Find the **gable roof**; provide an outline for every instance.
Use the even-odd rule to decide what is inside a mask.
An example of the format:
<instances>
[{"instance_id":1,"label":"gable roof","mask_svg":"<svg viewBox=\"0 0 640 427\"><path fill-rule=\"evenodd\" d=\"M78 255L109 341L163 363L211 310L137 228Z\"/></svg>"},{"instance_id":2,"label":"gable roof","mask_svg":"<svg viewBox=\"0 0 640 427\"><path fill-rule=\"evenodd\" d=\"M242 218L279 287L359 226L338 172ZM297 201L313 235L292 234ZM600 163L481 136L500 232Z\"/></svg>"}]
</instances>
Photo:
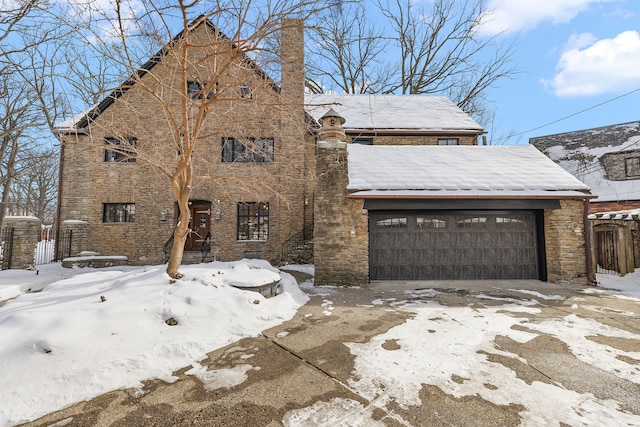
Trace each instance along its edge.
<instances>
[{"instance_id":1,"label":"gable roof","mask_svg":"<svg viewBox=\"0 0 640 427\"><path fill-rule=\"evenodd\" d=\"M630 180L614 181L608 179L602 160L607 155L640 149L640 121L632 122L552 135L531 138L529 142L543 152L564 169L575 176L589 186L593 194L598 196L596 202L640 200L640 180Z\"/></svg>"},{"instance_id":2,"label":"gable roof","mask_svg":"<svg viewBox=\"0 0 640 427\"><path fill-rule=\"evenodd\" d=\"M532 146L365 146L357 144L348 144L349 181L347 188L353 197L402 197L431 198L454 197L485 198L588 198L589 187L564 170Z\"/></svg>"},{"instance_id":3,"label":"gable roof","mask_svg":"<svg viewBox=\"0 0 640 427\"><path fill-rule=\"evenodd\" d=\"M306 109L317 122L331 107L347 120L343 127L346 131L351 130L377 130L394 129L432 131L455 131L463 133L467 132L475 134L483 133L483 128L446 97L438 96L412 95L377 95L371 94L363 95L341 94L305 94Z\"/></svg>"},{"instance_id":4,"label":"gable roof","mask_svg":"<svg viewBox=\"0 0 640 427\"><path fill-rule=\"evenodd\" d=\"M119 98L132 88L139 79L149 72L158 64L159 64L175 45L178 42L183 38L183 34L187 31L191 32L203 25L205 25L220 38L229 40L206 16L201 15L188 24L188 28L181 31L166 45L164 46L144 64L140 67L123 83L115 89L98 104L81 113L77 114L71 118L59 123L55 127L56 131L60 132L81 130L87 128L90 121L94 120ZM243 53L242 60L262 78L268 81L270 86L276 91L281 90L276 82L272 79L259 67L257 63ZM231 46L235 47L235 43Z\"/></svg>"}]
</instances>

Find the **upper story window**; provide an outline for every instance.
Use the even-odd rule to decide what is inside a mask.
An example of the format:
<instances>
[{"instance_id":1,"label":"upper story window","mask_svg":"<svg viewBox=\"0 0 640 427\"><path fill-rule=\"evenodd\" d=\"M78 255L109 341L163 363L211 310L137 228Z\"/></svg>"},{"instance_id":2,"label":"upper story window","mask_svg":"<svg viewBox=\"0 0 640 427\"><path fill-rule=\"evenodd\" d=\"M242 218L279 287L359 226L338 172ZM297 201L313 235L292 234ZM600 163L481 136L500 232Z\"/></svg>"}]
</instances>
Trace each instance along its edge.
<instances>
[{"instance_id":1,"label":"upper story window","mask_svg":"<svg viewBox=\"0 0 640 427\"><path fill-rule=\"evenodd\" d=\"M438 138L438 145L459 145L459 141L458 138Z\"/></svg>"},{"instance_id":2,"label":"upper story window","mask_svg":"<svg viewBox=\"0 0 640 427\"><path fill-rule=\"evenodd\" d=\"M187 81L187 93L190 98L195 100L204 98L204 88L207 85L197 81ZM214 90L210 90L205 98L209 99L213 96ZM215 82L215 91L217 92L218 82Z\"/></svg>"},{"instance_id":3,"label":"upper story window","mask_svg":"<svg viewBox=\"0 0 640 427\"><path fill-rule=\"evenodd\" d=\"M232 138L222 138L222 162L243 162L270 163L274 161L274 138L244 138L240 139Z\"/></svg>"},{"instance_id":4,"label":"upper story window","mask_svg":"<svg viewBox=\"0 0 640 427\"><path fill-rule=\"evenodd\" d=\"M373 138L369 137L353 137L351 141L352 144L371 145L373 145Z\"/></svg>"},{"instance_id":5,"label":"upper story window","mask_svg":"<svg viewBox=\"0 0 640 427\"><path fill-rule=\"evenodd\" d=\"M251 88L247 85L242 85L240 88L240 94L241 98L246 99L253 99L253 92Z\"/></svg>"},{"instance_id":6,"label":"upper story window","mask_svg":"<svg viewBox=\"0 0 640 427\"><path fill-rule=\"evenodd\" d=\"M103 203L103 223L115 223L134 222L135 218L135 203Z\"/></svg>"},{"instance_id":7,"label":"upper story window","mask_svg":"<svg viewBox=\"0 0 640 427\"><path fill-rule=\"evenodd\" d=\"M137 138L105 138L105 143L106 145L104 153L104 162L136 162L136 156Z\"/></svg>"},{"instance_id":8,"label":"upper story window","mask_svg":"<svg viewBox=\"0 0 640 427\"><path fill-rule=\"evenodd\" d=\"M625 175L628 177L640 177L640 157L626 157L625 160Z\"/></svg>"}]
</instances>

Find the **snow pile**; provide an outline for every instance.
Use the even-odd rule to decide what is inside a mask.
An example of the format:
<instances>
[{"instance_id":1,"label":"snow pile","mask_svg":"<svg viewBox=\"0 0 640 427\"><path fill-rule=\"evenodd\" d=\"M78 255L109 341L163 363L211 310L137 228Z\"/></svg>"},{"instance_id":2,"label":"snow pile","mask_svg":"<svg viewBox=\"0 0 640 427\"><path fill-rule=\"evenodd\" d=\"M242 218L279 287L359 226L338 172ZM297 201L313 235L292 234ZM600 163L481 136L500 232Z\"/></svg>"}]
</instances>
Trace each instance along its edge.
<instances>
[{"instance_id":1,"label":"snow pile","mask_svg":"<svg viewBox=\"0 0 640 427\"><path fill-rule=\"evenodd\" d=\"M0 307L0 389L3 397L0 409L0 425L10 425L28 421L76 402L86 400L111 390L141 386L141 381L156 378L170 382L175 381L173 371L203 359L207 353L248 336L255 336L264 330L290 319L308 299L298 288L292 276L279 272L264 261L244 260L234 263L213 263L182 267L183 279L172 282L165 272L165 266L115 268L107 270L73 270L63 273L76 275L48 285L36 281L42 292L24 294ZM258 293L236 289L228 283L269 283L282 275L283 293L267 300ZM5 282L0 291L4 299L25 290L27 285L10 285ZM10 277L18 277L14 271L6 271Z\"/></svg>"}]
</instances>

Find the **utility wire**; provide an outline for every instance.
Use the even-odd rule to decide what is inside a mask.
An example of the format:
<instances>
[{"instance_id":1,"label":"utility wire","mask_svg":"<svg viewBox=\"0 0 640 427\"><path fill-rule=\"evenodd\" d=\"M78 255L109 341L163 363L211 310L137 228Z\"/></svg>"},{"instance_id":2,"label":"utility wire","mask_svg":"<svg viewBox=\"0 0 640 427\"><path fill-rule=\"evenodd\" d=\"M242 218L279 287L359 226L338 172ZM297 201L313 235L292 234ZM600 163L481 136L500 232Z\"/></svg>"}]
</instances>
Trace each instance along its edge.
<instances>
[{"instance_id":1,"label":"utility wire","mask_svg":"<svg viewBox=\"0 0 640 427\"><path fill-rule=\"evenodd\" d=\"M565 120L578 115L606 104L617 100L630 95L637 92L640 92L640 87L631 91L610 99L571 114L536 127L532 128L528 130L506 136L497 140L498 141L518 136L541 129Z\"/></svg>"}]
</instances>

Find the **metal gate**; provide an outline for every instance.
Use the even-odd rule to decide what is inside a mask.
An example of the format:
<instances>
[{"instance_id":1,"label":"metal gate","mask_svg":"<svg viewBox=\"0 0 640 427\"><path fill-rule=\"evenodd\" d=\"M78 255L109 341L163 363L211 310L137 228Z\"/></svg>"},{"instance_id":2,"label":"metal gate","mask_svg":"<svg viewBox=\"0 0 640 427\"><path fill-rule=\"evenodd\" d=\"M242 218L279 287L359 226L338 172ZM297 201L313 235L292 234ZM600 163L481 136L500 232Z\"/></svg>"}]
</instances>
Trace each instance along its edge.
<instances>
[{"instance_id":1,"label":"metal gate","mask_svg":"<svg viewBox=\"0 0 640 427\"><path fill-rule=\"evenodd\" d=\"M59 242L57 242L57 249L56 260L61 261L65 258L71 257L72 247L72 238L73 230L67 229L60 233L59 234Z\"/></svg>"},{"instance_id":2,"label":"metal gate","mask_svg":"<svg viewBox=\"0 0 640 427\"><path fill-rule=\"evenodd\" d=\"M14 228L3 228L0 232L0 265L2 270L11 269L11 263L13 247Z\"/></svg>"}]
</instances>

